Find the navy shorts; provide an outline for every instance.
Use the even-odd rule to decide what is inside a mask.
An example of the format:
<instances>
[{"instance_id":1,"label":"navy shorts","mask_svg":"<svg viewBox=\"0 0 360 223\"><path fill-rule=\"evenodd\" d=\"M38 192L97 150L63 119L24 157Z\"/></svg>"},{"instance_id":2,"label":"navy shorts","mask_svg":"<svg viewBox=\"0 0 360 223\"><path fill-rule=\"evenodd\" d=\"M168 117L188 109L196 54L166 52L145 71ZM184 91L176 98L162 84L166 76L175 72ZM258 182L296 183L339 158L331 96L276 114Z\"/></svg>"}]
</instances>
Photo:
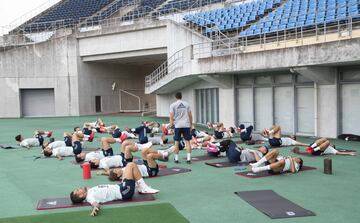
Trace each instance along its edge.
<instances>
[{"instance_id":1,"label":"navy shorts","mask_svg":"<svg viewBox=\"0 0 360 223\"><path fill-rule=\"evenodd\" d=\"M106 150L102 149L102 151L105 157L109 156L113 156L114 155L113 150L114 149L110 148Z\"/></svg>"},{"instance_id":2,"label":"navy shorts","mask_svg":"<svg viewBox=\"0 0 360 223\"><path fill-rule=\"evenodd\" d=\"M82 151L82 145L80 141L77 141L73 142L73 153L76 155L80 154Z\"/></svg>"},{"instance_id":3,"label":"navy shorts","mask_svg":"<svg viewBox=\"0 0 360 223\"><path fill-rule=\"evenodd\" d=\"M218 139L223 139L224 135L224 133L222 132L216 131L215 129L214 134L215 138Z\"/></svg>"},{"instance_id":4,"label":"navy shorts","mask_svg":"<svg viewBox=\"0 0 360 223\"><path fill-rule=\"evenodd\" d=\"M269 140L269 144L272 146L278 147L281 146L282 142L280 138L270 138Z\"/></svg>"},{"instance_id":5,"label":"navy shorts","mask_svg":"<svg viewBox=\"0 0 360 223\"><path fill-rule=\"evenodd\" d=\"M121 131L118 127L117 130L116 128L112 134L112 137L115 138L120 138L121 134Z\"/></svg>"},{"instance_id":6,"label":"navy shorts","mask_svg":"<svg viewBox=\"0 0 360 223\"><path fill-rule=\"evenodd\" d=\"M157 164L155 168L153 168L149 167L147 160L143 160L143 164L147 167L147 171L149 175L149 177L154 177L158 175L159 170L159 166Z\"/></svg>"},{"instance_id":7,"label":"navy shorts","mask_svg":"<svg viewBox=\"0 0 360 223\"><path fill-rule=\"evenodd\" d=\"M36 135L37 140L38 139L40 146L42 146L44 141L44 139L42 135Z\"/></svg>"},{"instance_id":8,"label":"navy shorts","mask_svg":"<svg viewBox=\"0 0 360 223\"><path fill-rule=\"evenodd\" d=\"M124 179L120 185L119 183L120 191L121 195L122 193L122 200L129 200L133 197L135 190L135 180L132 180Z\"/></svg>"},{"instance_id":9,"label":"navy shorts","mask_svg":"<svg viewBox=\"0 0 360 223\"><path fill-rule=\"evenodd\" d=\"M82 132L83 132L84 135L91 135L92 131L91 130L87 128L83 128Z\"/></svg>"},{"instance_id":10,"label":"navy shorts","mask_svg":"<svg viewBox=\"0 0 360 223\"><path fill-rule=\"evenodd\" d=\"M188 141L192 139L190 132L190 128L175 128L174 135L174 139L175 141L179 141L182 139L182 135L186 141Z\"/></svg>"},{"instance_id":11,"label":"navy shorts","mask_svg":"<svg viewBox=\"0 0 360 223\"><path fill-rule=\"evenodd\" d=\"M72 138L69 136L65 136L64 139L65 144L67 147L71 147L72 145Z\"/></svg>"},{"instance_id":12,"label":"navy shorts","mask_svg":"<svg viewBox=\"0 0 360 223\"><path fill-rule=\"evenodd\" d=\"M313 154L311 155L316 156L320 156L323 152L320 150L318 150L311 153Z\"/></svg>"},{"instance_id":13,"label":"navy shorts","mask_svg":"<svg viewBox=\"0 0 360 223\"><path fill-rule=\"evenodd\" d=\"M142 144L148 143L148 137L146 136L144 137L139 137L139 143Z\"/></svg>"},{"instance_id":14,"label":"navy shorts","mask_svg":"<svg viewBox=\"0 0 360 223\"><path fill-rule=\"evenodd\" d=\"M226 153L228 158L229 162L239 162L240 160L241 151L233 141L229 146L229 147Z\"/></svg>"},{"instance_id":15,"label":"navy shorts","mask_svg":"<svg viewBox=\"0 0 360 223\"><path fill-rule=\"evenodd\" d=\"M250 127L247 127L245 132L241 132L240 135L240 137L242 141L246 141L251 140L251 136L253 128L253 126L248 126Z\"/></svg>"}]
</instances>

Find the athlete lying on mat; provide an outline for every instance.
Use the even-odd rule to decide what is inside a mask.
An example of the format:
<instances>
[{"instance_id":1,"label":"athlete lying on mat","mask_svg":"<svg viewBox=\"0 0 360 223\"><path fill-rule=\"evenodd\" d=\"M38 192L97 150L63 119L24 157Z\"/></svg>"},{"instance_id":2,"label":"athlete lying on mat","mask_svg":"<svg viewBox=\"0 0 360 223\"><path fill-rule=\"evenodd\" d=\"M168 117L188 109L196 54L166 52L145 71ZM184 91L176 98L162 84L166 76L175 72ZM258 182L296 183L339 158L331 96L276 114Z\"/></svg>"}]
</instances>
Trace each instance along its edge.
<instances>
[{"instance_id":1,"label":"athlete lying on mat","mask_svg":"<svg viewBox=\"0 0 360 223\"><path fill-rule=\"evenodd\" d=\"M302 169L303 164L303 160L300 158L288 156L287 157L279 156L279 151L275 149L274 149L267 154L257 162L249 165L253 166L252 167L252 171L255 173L263 171L267 171L272 174L276 174L285 172L289 171L293 173L295 173Z\"/></svg>"},{"instance_id":2,"label":"athlete lying on mat","mask_svg":"<svg viewBox=\"0 0 360 223\"><path fill-rule=\"evenodd\" d=\"M277 147L282 146L307 146L308 144L296 141L296 136L292 135L289 137L281 137L281 128L279 125L275 125L268 129L264 129L263 131L263 135L269 138L268 140L270 145L273 146Z\"/></svg>"},{"instance_id":3,"label":"athlete lying on mat","mask_svg":"<svg viewBox=\"0 0 360 223\"><path fill-rule=\"evenodd\" d=\"M47 157L51 157L51 156L55 157L60 160L63 160L63 157L74 156L73 148L71 147L64 146L62 147L58 147L54 148L46 147L43 151L44 156Z\"/></svg>"},{"instance_id":4,"label":"athlete lying on mat","mask_svg":"<svg viewBox=\"0 0 360 223\"><path fill-rule=\"evenodd\" d=\"M235 134L235 129L233 127L229 127L228 129L225 128L223 123L209 123L207 124L210 129L214 129L214 135L216 139L227 139L233 137L234 132Z\"/></svg>"},{"instance_id":5,"label":"athlete lying on mat","mask_svg":"<svg viewBox=\"0 0 360 223\"><path fill-rule=\"evenodd\" d=\"M109 137L102 137L101 140L101 151L98 151L86 154L83 152L76 154L75 159L77 163L80 163L85 161L89 161L95 158L101 159L102 158L107 156L111 156L114 154L113 151L111 144L113 144L116 142L117 142L121 143L121 139L116 139Z\"/></svg>"},{"instance_id":6,"label":"athlete lying on mat","mask_svg":"<svg viewBox=\"0 0 360 223\"><path fill-rule=\"evenodd\" d=\"M137 138L136 135L130 132L126 131L121 131L121 130L117 125L113 125L111 126L106 128L108 133L110 133L111 134L113 138L119 138L121 137L127 139L127 138L131 138L133 139Z\"/></svg>"},{"instance_id":7,"label":"athlete lying on mat","mask_svg":"<svg viewBox=\"0 0 360 223\"><path fill-rule=\"evenodd\" d=\"M112 168L122 167L126 166L127 162L126 161L122 155L115 155L113 156L109 156L101 158L102 159L97 158L93 158L93 159L89 161L91 168L95 169L99 168L101 169L108 170Z\"/></svg>"},{"instance_id":8,"label":"athlete lying on mat","mask_svg":"<svg viewBox=\"0 0 360 223\"><path fill-rule=\"evenodd\" d=\"M29 149L32 147L35 147L42 146L44 142L44 138L42 137L51 137L52 135L52 131L50 131L36 130L34 135L33 138L30 138L24 139L21 134L20 134L14 137L17 143L18 144L22 147Z\"/></svg>"},{"instance_id":9,"label":"athlete lying on mat","mask_svg":"<svg viewBox=\"0 0 360 223\"><path fill-rule=\"evenodd\" d=\"M261 147L257 150L245 149L236 145L232 140L225 140L218 143L209 143L207 147L208 154L212 156L217 156L222 152L226 152L226 156L228 157L229 162L255 162L259 160L265 155L269 152L269 148L267 146L263 146Z\"/></svg>"},{"instance_id":10,"label":"athlete lying on mat","mask_svg":"<svg viewBox=\"0 0 360 223\"><path fill-rule=\"evenodd\" d=\"M122 179L122 183L117 185L101 185L94 187L90 188L82 187L76 189L70 193L70 197L71 201L75 204L83 203L85 201L89 203L92 207L91 216L96 216L100 210L100 204L116 200L130 200L133 196L135 192L135 185L138 185L138 193L151 194L158 193L159 191L148 186L143 179L139 170L135 163L129 163L127 167L123 173Z\"/></svg>"},{"instance_id":11,"label":"athlete lying on mat","mask_svg":"<svg viewBox=\"0 0 360 223\"><path fill-rule=\"evenodd\" d=\"M245 126L244 124L240 124L239 127L240 137L243 142L250 141L255 141L255 142L259 141L263 142L265 139L261 134L257 134L252 132L254 127L251 125L245 128Z\"/></svg>"},{"instance_id":12,"label":"athlete lying on mat","mask_svg":"<svg viewBox=\"0 0 360 223\"><path fill-rule=\"evenodd\" d=\"M308 153L315 156L325 155L329 154L334 155L346 155L355 156L356 154L356 152L342 152L335 149L335 145L331 144L329 140L325 138L320 138L313 143L309 145L306 149L307 153Z\"/></svg>"},{"instance_id":13,"label":"athlete lying on mat","mask_svg":"<svg viewBox=\"0 0 360 223\"><path fill-rule=\"evenodd\" d=\"M156 160L167 161L170 154L172 154L174 150L174 146L172 146L168 149L163 151L149 148L146 148L142 149L141 154L142 154L143 164L138 164L138 167L143 177L156 177L159 171L159 167L156 161ZM114 181L120 180L121 177L124 171L124 168L117 168L110 170L101 172L101 171L96 173L102 175L107 175L109 176L109 180Z\"/></svg>"}]
</instances>

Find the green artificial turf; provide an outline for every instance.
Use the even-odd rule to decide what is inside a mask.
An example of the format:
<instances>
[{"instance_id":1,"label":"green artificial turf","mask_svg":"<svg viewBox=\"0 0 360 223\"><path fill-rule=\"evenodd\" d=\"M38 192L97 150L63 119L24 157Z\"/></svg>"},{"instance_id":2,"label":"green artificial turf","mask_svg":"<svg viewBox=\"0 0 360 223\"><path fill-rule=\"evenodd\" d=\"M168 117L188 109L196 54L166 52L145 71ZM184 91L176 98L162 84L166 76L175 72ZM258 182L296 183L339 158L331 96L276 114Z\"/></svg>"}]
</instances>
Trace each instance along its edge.
<instances>
[{"instance_id":1,"label":"green artificial turf","mask_svg":"<svg viewBox=\"0 0 360 223\"><path fill-rule=\"evenodd\" d=\"M153 223L163 222L182 223L188 222L188 220L181 215L171 204L167 203L162 204L146 205L141 206L118 208L110 208L102 210L96 217L91 217L88 211L81 211L61 213L19 217L0 219L0 223L69 223L94 223L98 222L127 223L136 223L140 222Z\"/></svg>"},{"instance_id":2,"label":"green artificial turf","mask_svg":"<svg viewBox=\"0 0 360 223\"><path fill-rule=\"evenodd\" d=\"M220 169L205 165L204 161L187 164L183 161L179 164L172 163L172 156L169 162L158 162L170 167L177 166L191 168L191 172L187 173L149 179L144 180L151 186L161 191L155 195L156 200L150 204L169 202L187 219L191 222L199 223L238 222L264 223L269 222L317 222L321 223L336 222L358 222L360 218L360 167L359 155L355 157L331 156L333 163L333 175L324 175L323 170L323 157L303 157L304 165L317 167L317 170L306 171L295 174L291 174L255 179L249 179L235 175L236 168L232 167ZM6 150L0 149L0 218L14 217L32 215L44 215L56 213L64 213L85 210L84 218L88 219L89 207L40 211L35 210L38 200L45 198L63 197L68 195L74 188L81 186L91 187L99 184L110 183L105 176L94 176L88 180L82 180L82 171L80 167L69 162L72 158L66 158L62 161L53 158L33 160L33 156L40 154L40 148L33 148L29 150L23 149ZM0 119L0 144L15 144L14 137L18 132L30 138L35 129L53 130L56 140L62 140L63 131L71 132L74 126L81 126L84 121L94 121L95 117L47 118L21 119ZM315 217L308 217L272 220L251 206L234 194L235 191L256 190L264 190L270 189L297 204L316 213ZM116 124L122 127L137 127L145 117L126 117L108 116L103 118L106 124ZM358 150L360 143L340 140L331 140L339 148L353 149ZM150 202L103 206L103 217L108 209L138 205L146 205ZM99 138L107 134L97 134L94 142L86 145L90 147L99 147ZM291 147L279 148L281 155L295 155L290 152ZM315 139L298 137L299 141L310 143ZM203 150L193 150L192 156L204 154ZM115 154L119 152L120 145L116 143L113 147ZM187 155L183 150L179 155L181 159ZM173 222L160 218L158 222ZM156 146L155 148L168 148ZM159 121L163 119L153 119Z\"/></svg>"}]
</instances>

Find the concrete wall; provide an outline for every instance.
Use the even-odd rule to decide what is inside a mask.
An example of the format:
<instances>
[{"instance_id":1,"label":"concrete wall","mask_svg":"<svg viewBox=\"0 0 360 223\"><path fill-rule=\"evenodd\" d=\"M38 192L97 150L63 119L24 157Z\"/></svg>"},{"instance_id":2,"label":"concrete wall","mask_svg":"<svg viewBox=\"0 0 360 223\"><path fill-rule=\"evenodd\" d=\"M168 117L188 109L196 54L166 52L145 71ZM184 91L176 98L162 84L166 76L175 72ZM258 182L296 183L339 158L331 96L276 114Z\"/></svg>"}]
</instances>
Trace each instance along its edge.
<instances>
[{"instance_id":1,"label":"concrete wall","mask_svg":"<svg viewBox=\"0 0 360 223\"><path fill-rule=\"evenodd\" d=\"M317 136L322 137L336 138L337 136L338 123L337 121L338 115L337 117L338 112L337 107L337 85L318 85L318 103L317 107L318 111L317 124L317 129L318 133Z\"/></svg>"},{"instance_id":2,"label":"concrete wall","mask_svg":"<svg viewBox=\"0 0 360 223\"><path fill-rule=\"evenodd\" d=\"M2 89L0 100L0 117L20 117L20 102L19 89L26 88L54 88L55 98L55 115L60 116L79 115L78 104L78 96L77 83L78 85L76 60L77 56L77 40L72 36L68 36L43 43L19 48L14 48L8 51L0 52L0 89Z\"/></svg>"},{"instance_id":3,"label":"concrete wall","mask_svg":"<svg viewBox=\"0 0 360 223\"><path fill-rule=\"evenodd\" d=\"M143 105L147 101L152 107L155 103L155 95L145 95L144 90L144 77L155 68L153 67L149 67L129 66L117 64L95 63L86 63L80 62L79 75L79 96L81 99L79 103L80 111L80 115L95 114L95 96L102 96L102 110L101 114L116 113L120 111L119 89L125 90L141 97ZM113 83L116 83L116 89L113 91L111 87ZM135 99L132 96L131 99Z\"/></svg>"},{"instance_id":4,"label":"concrete wall","mask_svg":"<svg viewBox=\"0 0 360 223\"><path fill-rule=\"evenodd\" d=\"M205 81L199 81L183 89L179 90L183 95L183 100L187 101L190 105L192 110L193 118L194 122L197 122L196 117L196 105L195 90L198 89L215 88L219 88L219 115L220 121L224 123L226 127L227 126L233 126L235 123L235 118L234 89L232 88L228 89L220 88L217 85L209 83ZM157 116L164 117L169 117L169 107L172 103L176 101L174 94L177 92L173 92L169 94L156 95L157 105Z\"/></svg>"}]
</instances>

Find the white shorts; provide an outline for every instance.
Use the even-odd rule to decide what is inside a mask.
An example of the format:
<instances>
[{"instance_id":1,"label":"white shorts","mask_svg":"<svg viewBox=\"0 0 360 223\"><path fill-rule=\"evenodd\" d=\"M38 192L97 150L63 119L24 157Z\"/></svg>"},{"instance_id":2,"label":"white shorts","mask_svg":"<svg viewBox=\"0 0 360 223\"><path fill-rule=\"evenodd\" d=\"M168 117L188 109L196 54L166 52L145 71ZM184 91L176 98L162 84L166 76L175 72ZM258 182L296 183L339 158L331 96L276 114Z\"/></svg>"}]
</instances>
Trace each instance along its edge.
<instances>
[{"instance_id":1,"label":"white shorts","mask_svg":"<svg viewBox=\"0 0 360 223\"><path fill-rule=\"evenodd\" d=\"M333 147L332 146L328 146L323 153L323 154L327 154L336 155L338 151Z\"/></svg>"},{"instance_id":2,"label":"white shorts","mask_svg":"<svg viewBox=\"0 0 360 223\"><path fill-rule=\"evenodd\" d=\"M296 141L288 137L282 137L281 139L282 143L281 146L292 146L296 145Z\"/></svg>"}]
</instances>

